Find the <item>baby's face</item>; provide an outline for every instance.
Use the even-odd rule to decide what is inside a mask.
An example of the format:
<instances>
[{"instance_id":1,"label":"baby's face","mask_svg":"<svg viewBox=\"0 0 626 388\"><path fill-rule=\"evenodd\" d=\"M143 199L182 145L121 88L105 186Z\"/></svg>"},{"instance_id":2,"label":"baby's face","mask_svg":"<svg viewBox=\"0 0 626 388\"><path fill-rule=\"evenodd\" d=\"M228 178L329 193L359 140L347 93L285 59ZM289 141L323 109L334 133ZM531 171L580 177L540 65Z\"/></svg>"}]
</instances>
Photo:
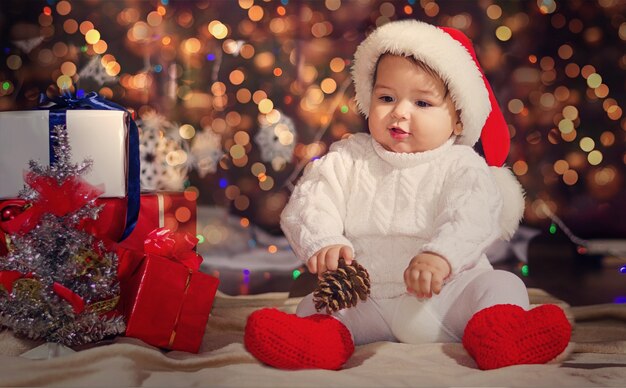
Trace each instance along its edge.
<instances>
[{"instance_id":1,"label":"baby's face","mask_svg":"<svg viewBox=\"0 0 626 388\"><path fill-rule=\"evenodd\" d=\"M368 120L369 129L372 137L386 149L395 152L414 153L435 149L447 141L455 130L460 131L456 110L450 96L446 96L446 91L443 81L438 77L429 73L410 60L401 56L385 55L378 63L377 75L373 89Z\"/></svg>"}]
</instances>

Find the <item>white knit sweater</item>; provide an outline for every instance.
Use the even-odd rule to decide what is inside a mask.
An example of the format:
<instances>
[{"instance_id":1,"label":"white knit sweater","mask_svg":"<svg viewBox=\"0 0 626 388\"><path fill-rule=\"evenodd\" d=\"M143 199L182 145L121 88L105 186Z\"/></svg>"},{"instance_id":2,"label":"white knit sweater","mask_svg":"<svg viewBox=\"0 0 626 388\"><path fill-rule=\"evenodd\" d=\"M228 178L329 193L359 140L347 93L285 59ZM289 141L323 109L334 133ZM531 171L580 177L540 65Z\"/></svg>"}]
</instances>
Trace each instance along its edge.
<instances>
[{"instance_id":1,"label":"white knit sweater","mask_svg":"<svg viewBox=\"0 0 626 388\"><path fill-rule=\"evenodd\" d=\"M492 268L483 251L500 236L498 221L502 205L502 198L491 173L483 158L468 146L454 144L453 138L437 149L418 153L395 153L386 150L367 134L356 134L332 145L325 156L308 165L281 216L281 226L296 255L304 262L322 247L335 244L346 244L354 249L355 257L370 273L372 295L381 298L395 297L406 293L403 274L410 260L423 250L436 253L449 260L452 270L449 282L462 271L477 267Z\"/></svg>"}]
</instances>

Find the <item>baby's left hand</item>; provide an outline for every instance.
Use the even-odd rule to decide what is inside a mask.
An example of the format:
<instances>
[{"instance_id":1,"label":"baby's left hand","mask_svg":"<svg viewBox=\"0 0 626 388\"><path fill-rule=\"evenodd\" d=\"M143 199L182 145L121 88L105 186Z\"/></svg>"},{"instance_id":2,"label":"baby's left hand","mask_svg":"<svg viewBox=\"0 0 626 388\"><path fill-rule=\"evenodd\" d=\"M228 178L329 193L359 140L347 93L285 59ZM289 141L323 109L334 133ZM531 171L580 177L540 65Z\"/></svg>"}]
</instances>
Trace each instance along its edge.
<instances>
[{"instance_id":1,"label":"baby's left hand","mask_svg":"<svg viewBox=\"0 0 626 388\"><path fill-rule=\"evenodd\" d=\"M423 252L412 259L404 273L404 280L407 287L407 292L415 294L419 298L430 298L433 294L439 294L443 286L443 282L450 275L451 268L447 260L440 256L433 253Z\"/></svg>"}]
</instances>

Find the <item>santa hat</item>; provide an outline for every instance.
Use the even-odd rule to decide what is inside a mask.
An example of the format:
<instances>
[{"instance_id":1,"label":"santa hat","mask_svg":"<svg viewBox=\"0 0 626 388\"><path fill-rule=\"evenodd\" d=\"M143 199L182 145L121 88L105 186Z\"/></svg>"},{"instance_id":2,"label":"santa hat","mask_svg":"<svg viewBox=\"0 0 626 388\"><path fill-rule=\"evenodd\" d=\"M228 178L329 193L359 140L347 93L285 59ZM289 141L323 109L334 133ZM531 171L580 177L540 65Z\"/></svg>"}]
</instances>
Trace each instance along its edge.
<instances>
[{"instance_id":1,"label":"santa hat","mask_svg":"<svg viewBox=\"0 0 626 388\"><path fill-rule=\"evenodd\" d=\"M369 111L375 68L381 55L388 54L411 56L425 64L437 73L445 83L457 110L461 110L460 117L464 129L457 138L456 143L474 146L480 138L485 159L493 172L505 202L502 213L500 223L503 238L509 239L516 230L523 215L524 205L523 189L511 171L503 165L509 151L510 139L507 125L488 81L482 72L470 39L461 31L446 27L438 27L415 20L402 20L388 23L376 29L360 44L356 51L352 71L356 94L355 98L359 111L367 117Z\"/></svg>"}]
</instances>

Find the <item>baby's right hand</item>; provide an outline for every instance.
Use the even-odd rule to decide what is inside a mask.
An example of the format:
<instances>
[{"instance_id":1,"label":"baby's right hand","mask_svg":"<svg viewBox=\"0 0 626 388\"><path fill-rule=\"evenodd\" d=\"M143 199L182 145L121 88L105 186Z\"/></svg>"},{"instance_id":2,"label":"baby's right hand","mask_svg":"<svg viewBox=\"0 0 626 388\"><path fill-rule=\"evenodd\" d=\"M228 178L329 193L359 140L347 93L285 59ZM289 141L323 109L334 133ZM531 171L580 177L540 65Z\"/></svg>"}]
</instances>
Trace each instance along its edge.
<instances>
[{"instance_id":1,"label":"baby's right hand","mask_svg":"<svg viewBox=\"0 0 626 388\"><path fill-rule=\"evenodd\" d=\"M352 249L348 246L344 245L333 245L322 248L309 258L306 263L307 267L311 273L317 273L321 279L322 274L328 270L333 271L337 270L339 259L343 258L347 264L351 264L354 257Z\"/></svg>"}]
</instances>

